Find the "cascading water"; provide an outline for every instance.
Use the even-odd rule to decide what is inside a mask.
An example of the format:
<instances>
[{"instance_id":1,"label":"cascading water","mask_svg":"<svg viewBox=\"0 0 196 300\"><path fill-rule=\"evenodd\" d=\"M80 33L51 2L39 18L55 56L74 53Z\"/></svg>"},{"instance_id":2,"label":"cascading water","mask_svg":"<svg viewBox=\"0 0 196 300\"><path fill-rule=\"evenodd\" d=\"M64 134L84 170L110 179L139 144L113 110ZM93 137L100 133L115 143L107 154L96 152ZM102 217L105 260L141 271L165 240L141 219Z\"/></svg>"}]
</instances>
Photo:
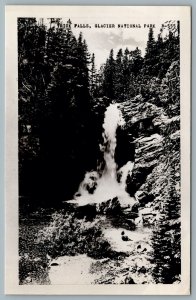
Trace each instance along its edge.
<instances>
[{"instance_id":1,"label":"cascading water","mask_svg":"<svg viewBox=\"0 0 196 300\"><path fill-rule=\"evenodd\" d=\"M122 207L131 207L135 202L135 200L129 196L125 190L126 186L126 181L128 174L131 174L133 167L133 162L129 162L118 171L121 176L120 183L117 180L117 166L115 160L115 152L117 140L116 139L116 131L118 126L123 126L124 122L121 111L118 108L118 104L110 104L107 109L105 113L103 128L103 145L100 145L100 149L103 153L105 165L104 169L101 173L99 166L97 171L87 172L84 179L80 185L77 193L76 194L75 199L70 201L78 204L76 205L82 206L88 204L96 203L100 203L106 201L117 196Z\"/></svg>"},{"instance_id":2,"label":"cascading water","mask_svg":"<svg viewBox=\"0 0 196 300\"><path fill-rule=\"evenodd\" d=\"M121 178L120 181L121 185L124 190L126 189L126 182L128 175L130 176L132 175L132 171L134 166L134 163L130 161L129 161L123 166L122 166L118 172L119 173L121 174Z\"/></svg>"},{"instance_id":3,"label":"cascading water","mask_svg":"<svg viewBox=\"0 0 196 300\"><path fill-rule=\"evenodd\" d=\"M105 113L105 115L103 127L104 130L103 135L104 143L101 149L103 151L104 155L105 166L104 173L113 178L116 178L116 165L114 157L115 153L116 145L116 131L118 126L120 126L124 125L124 121L122 117L121 111L118 109L117 104L111 104L107 109Z\"/></svg>"}]
</instances>

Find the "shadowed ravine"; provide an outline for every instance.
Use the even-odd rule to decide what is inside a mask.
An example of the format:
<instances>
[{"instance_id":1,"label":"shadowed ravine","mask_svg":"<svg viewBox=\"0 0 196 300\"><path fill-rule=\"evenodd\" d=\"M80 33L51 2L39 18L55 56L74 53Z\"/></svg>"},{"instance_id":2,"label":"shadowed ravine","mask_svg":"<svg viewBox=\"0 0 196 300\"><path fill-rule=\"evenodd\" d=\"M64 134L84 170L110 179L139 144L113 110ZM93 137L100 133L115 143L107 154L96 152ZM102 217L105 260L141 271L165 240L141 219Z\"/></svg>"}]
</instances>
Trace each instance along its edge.
<instances>
[{"instance_id":1,"label":"shadowed ravine","mask_svg":"<svg viewBox=\"0 0 196 300\"><path fill-rule=\"evenodd\" d=\"M151 249L150 241L151 233L151 229L143 227L141 213L141 209L139 214L137 208L132 211L132 207L137 207L138 201L127 193L126 188L127 176L131 177L132 172L135 162L129 161L119 169L115 161L115 152L117 144L116 130L120 126L122 130L125 123L123 119L122 114L117 104L112 104L106 109L103 127L103 144L99 146L104 158L103 164L99 163L96 170L86 173L84 179L81 183L74 199L66 202L72 206L77 211L83 212L83 217L88 219L94 208L94 216L91 218L97 218L104 239L109 243L111 252L116 253L114 257L110 258L106 253L105 258L95 259L84 254L73 256L63 256L56 259L52 260L50 264L49 277L51 284L81 283L85 284L94 283L148 283L152 282L152 278L147 269L151 267L149 261ZM70 269L74 269L74 279L69 277Z\"/></svg>"}]
</instances>

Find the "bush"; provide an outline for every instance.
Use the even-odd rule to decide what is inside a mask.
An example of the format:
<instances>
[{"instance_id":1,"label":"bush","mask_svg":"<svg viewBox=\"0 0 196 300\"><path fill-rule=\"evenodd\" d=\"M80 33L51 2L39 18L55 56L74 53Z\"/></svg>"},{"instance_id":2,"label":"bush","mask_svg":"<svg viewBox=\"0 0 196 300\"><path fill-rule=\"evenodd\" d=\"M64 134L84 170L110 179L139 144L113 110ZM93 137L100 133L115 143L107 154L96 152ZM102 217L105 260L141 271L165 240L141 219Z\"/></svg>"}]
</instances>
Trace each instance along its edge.
<instances>
[{"instance_id":1,"label":"bush","mask_svg":"<svg viewBox=\"0 0 196 300\"><path fill-rule=\"evenodd\" d=\"M61 212L53 214L52 220L50 224L42 230L40 230L38 237L38 241L46 248L49 255L53 258L60 256L67 255L71 255L82 254L87 253L90 257L97 258L107 257L110 252L110 244L105 240L100 227L97 220L92 222L76 219L73 213L68 215L69 214Z\"/></svg>"}]
</instances>

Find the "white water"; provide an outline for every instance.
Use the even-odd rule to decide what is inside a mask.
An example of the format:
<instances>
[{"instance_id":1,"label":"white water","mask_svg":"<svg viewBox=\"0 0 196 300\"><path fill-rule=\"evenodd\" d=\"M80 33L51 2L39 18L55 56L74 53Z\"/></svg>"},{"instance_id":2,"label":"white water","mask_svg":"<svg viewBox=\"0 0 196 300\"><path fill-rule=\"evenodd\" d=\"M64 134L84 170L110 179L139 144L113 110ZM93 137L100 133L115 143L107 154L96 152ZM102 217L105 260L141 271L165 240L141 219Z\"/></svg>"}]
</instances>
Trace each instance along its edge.
<instances>
[{"instance_id":1,"label":"white water","mask_svg":"<svg viewBox=\"0 0 196 300\"><path fill-rule=\"evenodd\" d=\"M126 182L128 175L130 176L132 175L132 171L134 166L134 163L130 161L128 161L123 167L122 166L118 172L119 173L121 173L121 177L120 181L121 185L124 190L126 189Z\"/></svg>"},{"instance_id":2,"label":"white water","mask_svg":"<svg viewBox=\"0 0 196 300\"><path fill-rule=\"evenodd\" d=\"M124 122L121 111L118 108L118 104L110 104L107 109L105 113L103 128L103 145L100 145L100 149L103 153L105 163L105 167L101 174L98 166L98 171L94 171L86 173L84 179L80 185L78 190L77 195L74 200L68 201L73 203L77 203L77 205L81 206L92 203L100 203L118 196L118 198L122 207L131 207L135 202L135 200L129 196L129 194L125 191L126 185L126 181L128 174L132 175L131 174L133 167L133 162L129 162L125 165L118 171L121 175L120 184L117 180L117 166L115 160L115 152L117 140L116 139L116 131L119 126L123 126ZM91 190L94 186L94 192L89 193L89 187Z\"/></svg>"},{"instance_id":3,"label":"white water","mask_svg":"<svg viewBox=\"0 0 196 300\"><path fill-rule=\"evenodd\" d=\"M102 150L104 153L105 166L104 173L115 179L116 177L116 164L114 158L116 146L116 131L118 126L120 126L124 125L124 120L123 120L121 111L118 109L117 104L111 104L107 109L105 113L105 115L103 127L104 132L103 133L104 144L103 145Z\"/></svg>"}]
</instances>

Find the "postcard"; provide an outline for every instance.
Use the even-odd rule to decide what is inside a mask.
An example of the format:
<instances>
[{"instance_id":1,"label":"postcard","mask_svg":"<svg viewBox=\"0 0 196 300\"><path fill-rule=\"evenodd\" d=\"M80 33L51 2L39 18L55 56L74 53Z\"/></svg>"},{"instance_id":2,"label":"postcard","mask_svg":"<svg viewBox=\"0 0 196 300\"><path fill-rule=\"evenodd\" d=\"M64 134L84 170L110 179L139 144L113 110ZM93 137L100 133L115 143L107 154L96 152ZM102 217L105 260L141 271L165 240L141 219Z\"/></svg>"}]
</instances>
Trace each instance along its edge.
<instances>
[{"instance_id":1,"label":"postcard","mask_svg":"<svg viewBox=\"0 0 196 300\"><path fill-rule=\"evenodd\" d=\"M29 6L6 6L6 194L5 201L6 209L5 294L51 295L190 295L190 130L191 8L187 6Z\"/></svg>"}]
</instances>

